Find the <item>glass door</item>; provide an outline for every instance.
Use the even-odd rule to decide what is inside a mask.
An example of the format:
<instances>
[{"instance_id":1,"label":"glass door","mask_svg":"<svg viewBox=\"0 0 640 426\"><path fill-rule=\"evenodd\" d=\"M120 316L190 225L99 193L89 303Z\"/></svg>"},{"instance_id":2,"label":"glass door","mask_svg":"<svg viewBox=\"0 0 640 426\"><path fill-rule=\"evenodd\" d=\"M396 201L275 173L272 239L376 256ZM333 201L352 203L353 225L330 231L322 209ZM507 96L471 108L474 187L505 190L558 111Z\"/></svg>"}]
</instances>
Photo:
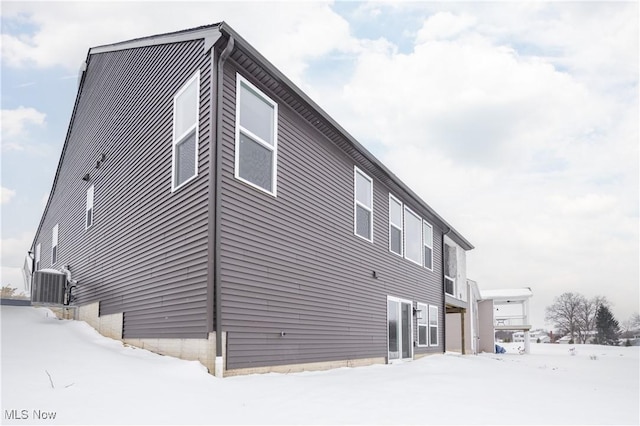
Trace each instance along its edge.
<instances>
[{"instance_id":1,"label":"glass door","mask_svg":"<svg viewBox=\"0 0 640 426\"><path fill-rule=\"evenodd\" d=\"M412 320L412 302L388 296L388 357L389 361L404 359L411 359L413 347L412 343L413 339Z\"/></svg>"},{"instance_id":2,"label":"glass door","mask_svg":"<svg viewBox=\"0 0 640 426\"><path fill-rule=\"evenodd\" d=\"M394 360L400 358L400 354L399 350L400 344L399 323L400 318L399 315L398 302L392 300L388 300L388 344L389 360Z\"/></svg>"}]
</instances>

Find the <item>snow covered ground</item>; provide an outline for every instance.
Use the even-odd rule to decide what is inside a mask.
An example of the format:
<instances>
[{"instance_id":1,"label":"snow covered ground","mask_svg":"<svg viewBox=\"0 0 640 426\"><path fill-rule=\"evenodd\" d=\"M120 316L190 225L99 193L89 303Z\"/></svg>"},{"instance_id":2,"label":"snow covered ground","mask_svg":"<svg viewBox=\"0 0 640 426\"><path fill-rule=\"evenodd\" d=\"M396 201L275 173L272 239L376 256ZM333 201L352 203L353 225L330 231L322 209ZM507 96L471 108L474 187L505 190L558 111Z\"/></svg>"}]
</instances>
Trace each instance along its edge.
<instances>
[{"instance_id":1,"label":"snow covered ground","mask_svg":"<svg viewBox=\"0 0 640 426\"><path fill-rule=\"evenodd\" d=\"M639 347L609 347L590 345L566 345L532 344L532 355L518 355L513 345L506 345L509 353L466 356L452 354L436 355L400 365L382 365L317 372L255 375L218 379L208 374L199 363L180 360L125 346L121 342L104 338L83 322L57 320L47 309L3 306L1 310L2 328L1 395L2 424L639 424L640 376ZM568 353L575 346L576 355Z\"/></svg>"}]
</instances>

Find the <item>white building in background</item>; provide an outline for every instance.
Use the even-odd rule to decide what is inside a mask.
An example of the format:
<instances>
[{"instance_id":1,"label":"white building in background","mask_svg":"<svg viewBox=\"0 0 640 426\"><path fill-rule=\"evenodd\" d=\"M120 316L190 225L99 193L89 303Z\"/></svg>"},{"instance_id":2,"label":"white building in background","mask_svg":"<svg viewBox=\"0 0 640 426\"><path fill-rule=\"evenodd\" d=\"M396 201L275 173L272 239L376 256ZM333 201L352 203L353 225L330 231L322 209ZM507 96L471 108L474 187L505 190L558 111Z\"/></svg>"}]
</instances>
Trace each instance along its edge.
<instances>
[{"instance_id":1,"label":"white building in background","mask_svg":"<svg viewBox=\"0 0 640 426\"><path fill-rule=\"evenodd\" d=\"M477 354L481 352L495 353L495 333L499 330L513 331L521 333L525 353L529 353L531 338L535 343L539 336L542 341L549 341L549 336L543 337L536 334L534 339L530 334L531 326L529 301L533 294L530 288L490 290L481 291L475 281L466 278L464 288L459 285L445 289L445 304L446 310L445 333L445 345L446 351L457 352L464 354ZM462 257L458 256L457 264ZM453 259L451 254L448 259Z\"/></svg>"},{"instance_id":2,"label":"white building in background","mask_svg":"<svg viewBox=\"0 0 640 426\"><path fill-rule=\"evenodd\" d=\"M551 340L549 336L545 331L541 330L534 330L529 332L529 341L535 343L550 343ZM513 333L512 337L514 342L524 342L525 336L524 338L525 332L523 331L518 331Z\"/></svg>"},{"instance_id":3,"label":"white building in background","mask_svg":"<svg viewBox=\"0 0 640 426\"><path fill-rule=\"evenodd\" d=\"M480 350L487 352L494 352L495 338L495 331L500 330L521 332L524 345L524 353L530 353L530 343L531 339L530 334L531 327L530 308L530 300L533 295L532 291L529 287L517 289L481 290L478 303L479 321L481 325L480 338ZM485 326L492 323L492 327Z\"/></svg>"}]
</instances>

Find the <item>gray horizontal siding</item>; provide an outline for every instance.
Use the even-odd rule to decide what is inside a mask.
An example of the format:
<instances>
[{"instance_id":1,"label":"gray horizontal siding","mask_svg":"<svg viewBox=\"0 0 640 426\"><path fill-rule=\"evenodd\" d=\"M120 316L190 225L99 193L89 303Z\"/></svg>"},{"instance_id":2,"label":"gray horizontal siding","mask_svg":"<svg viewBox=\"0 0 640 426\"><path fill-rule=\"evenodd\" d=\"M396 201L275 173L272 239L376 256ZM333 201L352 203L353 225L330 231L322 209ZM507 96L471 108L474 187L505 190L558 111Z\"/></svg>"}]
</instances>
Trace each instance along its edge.
<instances>
[{"instance_id":1,"label":"gray horizontal siding","mask_svg":"<svg viewBox=\"0 0 640 426\"><path fill-rule=\"evenodd\" d=\"M209 98L210 77L209 58L204 52L202 40L97 54L90 58L58 179L37 241L42 243L43 255L50 251L51 227L60 221L60 261L56 266L69 264L79 283L76 292L78 305L100 301L100 315L124 312L124 337L205 337L210 326L206 322L207 304L207 186L210 153ZM171 192L172 135L173 97L179 88L194 74L200 68L199 170L197 179L175 192ZM94 225L85 232L84 223L86 189L91 183L95 185ZM101 153L106 153L106 159L99 169L95 169L95 161ZM80 180L85 173L91 173L90 184ZM42 267L51 265L49 256L43 256Z\"/></svg>"},{"instance_id":2,"label":"gray horizontal siding","mask_svg":"<svg viewBox=\"0 0 640 426\"><path fill-rule=\"evenodd\" d=\"M222 227L222 325L227 334L227 369L387 356L386 296L390 295L441 306L442 290L439 241L442 231L434 226L434 272L430 271L388 252L388 188L374 176L374 244L353 235L353 159L304 120L280 98L245 71L239 71L279 103L278 142L278 196L275 198L234 179L235 73L241 60L227 62L224 81ZM443 351L442 346L434 348L415 348L416 353Z\"/></svg>"}]
</instances>

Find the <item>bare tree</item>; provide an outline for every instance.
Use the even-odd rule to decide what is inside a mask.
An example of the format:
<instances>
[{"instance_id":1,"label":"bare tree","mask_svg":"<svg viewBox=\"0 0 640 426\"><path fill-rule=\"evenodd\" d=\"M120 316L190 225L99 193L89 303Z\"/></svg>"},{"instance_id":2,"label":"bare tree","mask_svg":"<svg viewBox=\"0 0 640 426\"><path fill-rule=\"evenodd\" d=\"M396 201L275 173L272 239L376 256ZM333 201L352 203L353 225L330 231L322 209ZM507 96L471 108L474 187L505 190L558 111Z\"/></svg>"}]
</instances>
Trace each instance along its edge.
<instances>
[{"instance_id":1,"label":"bare tree","mask_svg":"<svg viewBox=\"0 0 640 426\"><path fill-rule=\"evenodd\" d=\"M585 298L580 293L567 292L554 299L554 303L550 306L546 307L545 314L545 320L553 323L556 329L565 334L570 334L573 341L579 329L579 318L581 306Z\"/></svg>"},{"instance_id":2,"label":"bare tree","mask_svg":"<svg viewBox=\"0 0 640 426\"><path fill-rule=\"evenodd\" d=\"M634 329L640 329L640 314L636 312L637 313L632 314L631 319L630 317L631 327Z\"/></svg>"},{"instance_id":3,"label":"bare tree","mask_svg":"<svg viewBox=\"0 0 640 426\"><path fill-rule=\"evenodd\" d=\"M600 306L604 306L609 307L609 303L605 296L597 296L590 299L580 296L582 299L578 309L578 315L577 328L579 343L586 344L589 338L589 336L596 332L596 315Z\"/></svg>"},{"instance_id":4,"label":"bare tree","mask_svg":"<svg viewBox=\"0 0 640 426\"><path fill-rule=\"evenodd\" d=\"M14 288L9 285L6 285L1 287L1 298L6 299L23 299L27 296L23 293L25 292L16 293L17 289L18 288Z\"/></svg>"},{"instance_id":5,"label":"bare tree","mask_svg":"<svg viewBox=\"0 0 640 426\"><path fill-rule=\"evenodd\" d=\"M4 298L11 298L15 295L14 294L17 289L15 288L10 287L10 285L6 285L1 288L1 297Z\"/></svg>"},{"instance_id":6,"label":"bare tree","mask_svg":"<svg viewBox=\"0 0 640 426\"><path fill-rule=\"evenodd\" d=\"M622 332L621 337L630 338L637 334L640 329L640 315L637 313L635 313L630 316L630 318L626 320L621 323Z\"/></svg>"}]
</instances>

